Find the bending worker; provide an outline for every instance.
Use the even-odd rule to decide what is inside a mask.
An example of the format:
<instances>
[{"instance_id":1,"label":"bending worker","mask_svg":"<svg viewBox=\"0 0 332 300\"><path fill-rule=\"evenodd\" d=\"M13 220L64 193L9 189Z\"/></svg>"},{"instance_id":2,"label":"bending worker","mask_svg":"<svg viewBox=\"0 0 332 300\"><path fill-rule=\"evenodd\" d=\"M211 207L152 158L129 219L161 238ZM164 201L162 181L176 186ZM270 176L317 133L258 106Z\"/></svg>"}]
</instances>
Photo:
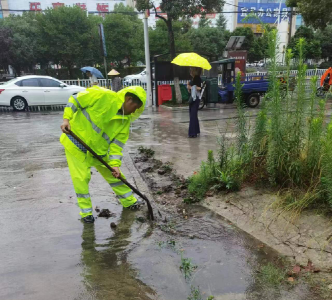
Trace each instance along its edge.
<instances>
[{"instance_id":1,"label":"bending worker","mask_svg":"<svg viewBox=\"0 0 332 300\"><path fill-rule=\"evenodd\" d=\"M97 86L93 86L78 94L71 96L67 105L64 111L63 122L61 126L63 133L60 140L64 147L70 172L80 209L80 214L83 221L87 223L93 223L94 221L92 205L89 190L89 183L91 176L90 169L93 165L110 185L124 207L134 209L138 208L141 202L134 197L131 189L125 185L118 179L120 175L125 178L120 170L122 157L122 150L129 136L130 123L137 119L145 109L146 93L142 87L135 86L126 88L117 93ZM71 130L79 137L109 164L114 170L113 174L87 151L82 144L73 139L68 130Z\"/></svg>"}]
</instances>

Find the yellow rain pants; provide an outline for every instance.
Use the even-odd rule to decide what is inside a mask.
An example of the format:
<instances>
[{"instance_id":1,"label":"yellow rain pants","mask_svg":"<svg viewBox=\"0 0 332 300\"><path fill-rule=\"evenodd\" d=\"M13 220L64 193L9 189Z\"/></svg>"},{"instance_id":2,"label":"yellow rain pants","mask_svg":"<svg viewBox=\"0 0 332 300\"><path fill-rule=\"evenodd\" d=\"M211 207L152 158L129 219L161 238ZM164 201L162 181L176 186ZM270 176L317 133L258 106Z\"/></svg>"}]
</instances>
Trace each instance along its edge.
<instances>
[{"instance_id":1,"label":"yellow rain pants","mask_svg":"<svg viewBox=\"0 0 332 300\"><path fill-rule=\"evenodd\" d=\"M104 178L109 184L119 199L121 203L124 207L128 207L136 203L137 199L133 195L133 193L131 189L125 185L118 179L114 177L110 171L97 160L90 155L86 155L86 159L83 162L77 158L66 149L66 155L69 168L77 198L80 209L80 214L82 218L92 214L93 211L91 199L89 192L89 184L91 177L91 166L95 167L98 171ZM125 178L123 174L122 173L122 177Z\"/></svg>"}]
</instances>

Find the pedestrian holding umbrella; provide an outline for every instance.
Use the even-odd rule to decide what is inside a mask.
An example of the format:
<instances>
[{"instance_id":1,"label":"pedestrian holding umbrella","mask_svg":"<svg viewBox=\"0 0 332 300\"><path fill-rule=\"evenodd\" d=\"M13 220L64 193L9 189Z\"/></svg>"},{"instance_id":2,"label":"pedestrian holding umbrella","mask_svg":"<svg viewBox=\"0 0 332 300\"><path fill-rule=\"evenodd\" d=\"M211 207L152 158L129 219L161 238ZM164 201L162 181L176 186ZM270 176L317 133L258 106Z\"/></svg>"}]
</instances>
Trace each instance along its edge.
<instances>
[{"instance_id":1,"label":"pedestrian holding umbrella","mask_svg":"<svg viewBox=\"0 0 332 300\"><path fill-rule=\"evenodd\" d=\"M191 96L189 100L189 107L190 119L188 137L191 138L196 138L200 133L200 129L198 117L198 113L199 103L201 98L202 82L200 75L201 75L202 69L210 70L212 67L206 59L195 53L182 53L175 58L171 63L181 66L185 66L190 67L190 74L194 80L188 82L187 88L191 92Z\"/></svg>"},{"instance_id":2,"label":"pedestrian holding umbrella","mask_svg":"<svg viewBox=\"0 0 332 300\"><path fill-rule=\"evenodd\" d=\"M104 78L101 72L97 69L93 67L85 67L81 68L81 71L86 74L89 78L91 85L98 85L98 78L104 79L102 78Z\"/></svg>"}]
</instances>

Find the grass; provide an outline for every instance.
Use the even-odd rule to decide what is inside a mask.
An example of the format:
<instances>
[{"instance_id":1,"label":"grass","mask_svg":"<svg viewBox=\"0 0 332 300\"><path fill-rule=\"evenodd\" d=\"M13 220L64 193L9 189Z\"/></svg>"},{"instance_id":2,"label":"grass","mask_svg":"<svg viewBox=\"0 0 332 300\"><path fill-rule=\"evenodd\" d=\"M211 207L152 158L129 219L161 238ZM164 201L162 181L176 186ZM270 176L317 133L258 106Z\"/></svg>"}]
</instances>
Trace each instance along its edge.
<instances>
[{"instance_id":1,"label":"grass","mask_svg":"<svg viewBox=\"0 0 332 300\"><path fill-rule=\"evenodd\" d=\"M192 273L196 270L197 266L193 264L190 258L185 258L183 257L183 253L181 253L181 261L180 270L183 272L185 279L190 279L192 275Z\"/></svg>"},{"instance_id":2,"label":"grass","mask_svg":"<svg viewBox=\"0 0 332 300\"><path fill-rule=\"evenodd\" d=\"M281 284L285 281L286 273L286 271L273 265L272 263L268 263L267 265L261 267L259 271L258 270L258 275L257 280L264 286L278 287Z\"/></svg>"},{"instance_id":3,"label":"grass","mask_svg":"<svg viewBox=\"0 0 332 300\"><path fill-rule=\"evenodd\" d=\"M203 300L203 298L200 291L199 287L197 287L191 286L191 292L187 299L188 300Z\"/></svg>"}]
</instances>

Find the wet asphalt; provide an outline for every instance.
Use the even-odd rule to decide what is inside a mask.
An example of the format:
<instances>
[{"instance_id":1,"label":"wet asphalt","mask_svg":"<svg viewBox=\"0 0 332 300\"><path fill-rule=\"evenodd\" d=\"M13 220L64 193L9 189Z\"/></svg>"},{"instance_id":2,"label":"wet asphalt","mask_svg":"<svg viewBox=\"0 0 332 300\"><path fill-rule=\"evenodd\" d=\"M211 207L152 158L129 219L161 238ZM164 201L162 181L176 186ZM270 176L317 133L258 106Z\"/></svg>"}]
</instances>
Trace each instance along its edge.
<instances>
[{"instance_id":1,"label":"wet asphalt","mask_svg":"<svg viewBox=\"0 0 332 300\"><path fill-rule=\"evenodd\" d=\"M59 141L62 111L44 111L20 113L0 113L1 128L0 133L0 201L1 207L0 230L0 299L12 300L76 299L112 299L116 300L135 299L186 300L192 286L200 289L204 299L211 295L220 300L259 299L305 299L308 292L305 286L275 293L263 288L256 279L255 271L258 265L277 259L277 254L270 249L260 247L259 242L208 210L200 207L192 207L193 218L187 221L175 217L169 226L179 234L173 235L155 225L137 222L135 212L122 210L109 186L94 169L90 186L93 205L109 209L116 215L110 219L98 218L94 225L84 225L79 219L79 211L67 166L63 148ZM220 132L228 130L234 126L235 107L231 106L222 106L217 109L200 111L201 135L198 139L187 139L189 115L187 110L182 108L172 110L168 108L150 109L132 126L131 137L126 149L132 154L139 146L152 147L156 152L156 157L173 163L178 173L187 176L199 168L200 162L207 158L207 149L217 151ZM179 267L181 263L181 258L189 258L196 267L191 277L186 279ZM136 183L126 164L122 169L129 181ZM110 221L118 225L115 230L110 228ZM258 110L252 110L249 114L255 115Z\"/></svg>"}]
</instances>

